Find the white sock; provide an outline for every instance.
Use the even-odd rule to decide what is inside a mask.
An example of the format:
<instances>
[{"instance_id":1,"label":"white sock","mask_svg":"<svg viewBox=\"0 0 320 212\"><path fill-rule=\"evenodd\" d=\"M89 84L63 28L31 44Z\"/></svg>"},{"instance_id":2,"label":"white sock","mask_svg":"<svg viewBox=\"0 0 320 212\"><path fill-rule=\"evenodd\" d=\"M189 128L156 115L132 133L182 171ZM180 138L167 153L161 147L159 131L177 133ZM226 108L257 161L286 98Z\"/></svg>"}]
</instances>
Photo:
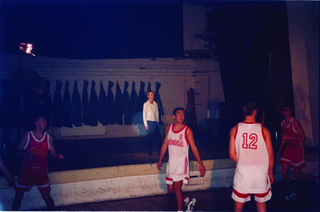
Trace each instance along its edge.
<instances>
[{"instance_id":1,"label":"white sock","mask_svg":"<svg viewBox=\"0 0 320 212\"><path fill-rule=\"evenodd\" d=\"M186 197L184 200L185 203L188 203L190 201L189 197Z\"/></svg>"}]
</instances>

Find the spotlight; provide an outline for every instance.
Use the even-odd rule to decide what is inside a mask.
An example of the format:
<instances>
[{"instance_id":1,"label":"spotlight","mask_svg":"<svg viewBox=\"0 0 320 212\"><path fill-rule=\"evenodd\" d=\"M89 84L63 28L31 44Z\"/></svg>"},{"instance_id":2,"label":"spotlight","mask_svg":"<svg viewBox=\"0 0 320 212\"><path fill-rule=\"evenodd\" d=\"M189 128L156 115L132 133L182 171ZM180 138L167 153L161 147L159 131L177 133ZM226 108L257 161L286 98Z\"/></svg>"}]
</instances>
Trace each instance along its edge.
<instances>
[{"instance_id":1,"label":"spotlight","mask_svg":"<svg viewBox=\"0 0 320 212\"><path fill-rule=\"evenodd\" d=\"M26 53L26 54L30 54L30 55L34 56L36 55L32 53L33 45L34 44L28 43L21 43L20 46L20 50Z\"/></svg>"}]
</instances>

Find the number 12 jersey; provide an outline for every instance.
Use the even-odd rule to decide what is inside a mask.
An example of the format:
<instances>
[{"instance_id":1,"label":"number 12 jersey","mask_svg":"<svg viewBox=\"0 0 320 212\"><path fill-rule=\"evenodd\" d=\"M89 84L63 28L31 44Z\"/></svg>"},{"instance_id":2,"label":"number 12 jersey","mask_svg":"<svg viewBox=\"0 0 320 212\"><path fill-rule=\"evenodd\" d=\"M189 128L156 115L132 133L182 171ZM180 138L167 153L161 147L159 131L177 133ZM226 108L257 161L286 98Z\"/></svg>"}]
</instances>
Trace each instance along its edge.
<instances>
[{"instance_id":1,"label":"number 12 jersey","mask_svg":"<svg viewBox=\"0 0 320 212\"><path fill-rule=\"evenodd\" d=\"M255 194L264 193L268 191L271 187L270 182L268 175L269 165L269 157L263 133L263 125L259 123L251 123L239 122L236 127L235 139L235 143L237 158L237 164L234 177L234 184L233 188L241 193L248 193Z\"/></svg>"}]
</instances>

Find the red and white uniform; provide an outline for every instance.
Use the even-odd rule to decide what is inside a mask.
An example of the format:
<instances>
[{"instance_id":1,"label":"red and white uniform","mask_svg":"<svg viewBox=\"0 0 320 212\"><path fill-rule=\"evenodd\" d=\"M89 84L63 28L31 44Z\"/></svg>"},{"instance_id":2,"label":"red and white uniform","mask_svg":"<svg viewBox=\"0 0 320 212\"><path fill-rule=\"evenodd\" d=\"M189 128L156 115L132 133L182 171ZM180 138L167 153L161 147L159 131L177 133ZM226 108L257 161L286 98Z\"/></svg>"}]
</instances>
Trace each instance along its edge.
<instances>
[{"instance_id":1,"label":"red and white uniform","mask_svg":"<svg viewBox=\"0 0 320 212\"><path fill-rule=\"evenodd\" d=\"M50 187L48 175L48 168L47 170L48 163L47 159L48 151L50 150L49 135L45 132L43 137L40 141L35 137L32 131L29 131L27 134L28 136L26 144L23 149L27 153L34 154L34 157L30 160L26 158L22 161L22 163L18 178L15 186L15 190L29 191L34 184L41 190L50 190Z\"/></svg>"},{"instance_id":2,"label":"red and white uniform","mask_svg":"<svg viewBox=\"0 0 320 212\"><path fill-rule=\"evenodd\" d=\"M268 174L269 166L269 157L263 133L263 128L262 124L258 123L246 123L242 122L237 124L236 128L235 139L235 143L237 158L236 170L235 170L233 190L232 197L235 201L241 202L245 202L250 200L250 194L255 194L255 200L259 202L264 202L270 199L272 194L271 191L271 185Z\"/></svg>"},{"instance_id":3,"label":"red and white uniform","mask_svg":"<svg viewBox=\"0 0 320 212\"><path fill-rule=\"evenodd\" d=\"M169 184L173 184L173 182L177 182L183 180L183 183L187 184L189 180L189 143L187 140L186 134L188 127L184 126L181 130L177 132L173 130L173 124L170 124L169 127L167 137L168 148L169 154L169 159L167 163L166 172L166 183Z\"/></svg>"},{"instance_id":4,"label":"red and white uniform","mask_svg":"<svg viewBox=\"0 0 320 212\"><path fill-rule=\"evenodd\" d=\"M302 167L300 168L306 167L306 163L304 157L304 148L303 141L301 140L286 140L286 146L284 151L280 159L280 163L285 163L291 165L295 167ZM300 136L294 127L294 123L295 119L291 117L290 123L286 124L284 119L281 123L281 125L284 134L290 137L294 137L299 138Z\"/></svg>"}]
</instances>

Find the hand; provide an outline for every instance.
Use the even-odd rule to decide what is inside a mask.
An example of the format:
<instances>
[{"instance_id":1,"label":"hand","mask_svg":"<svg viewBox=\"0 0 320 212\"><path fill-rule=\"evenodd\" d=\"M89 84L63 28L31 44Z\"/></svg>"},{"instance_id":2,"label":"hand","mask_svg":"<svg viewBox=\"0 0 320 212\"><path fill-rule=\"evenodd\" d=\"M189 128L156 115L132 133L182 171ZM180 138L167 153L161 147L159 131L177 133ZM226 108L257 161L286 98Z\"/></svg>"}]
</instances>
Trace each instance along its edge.
<instances>
[{"instance_id":1,"label":"hand","mask_svg":"<svg viewBox=\"0 0 320 212\"><path fill-rule=\"evenodd\" d=\"M274 179L273 174L270 174L269 172L270 183L272 184L274 181Z\"/></svg>"},{"instance_id":2,"label":"hand","mask_svg":"<svg viewBox=\"0 0 320 212\"><path fill-rule=\"evenodd\" d=\"M281 157L281 155L280 151L279 151L276 156L279 158Z\"/></svg>"},{"instance_id":3,"label":"hand","mask_svg":"<svg viewBox=\"0 0 320 212\"><path fill-rule=\"evenodd\" d=\"M160 170L162 170L160 168L162 165L162 161L160 159L157 164L157 169Z\"/></svg>"},{"instance_id":4,"label":"hand","mask_svg":"<svg viewBox=\"0 0 320 212\"><path fill-rule=\"evenodd\" d=\"M62 154L58 154L57 157L59 159L64 159L63 155Z\"/></svg>"},{"instance_id":5,"label":"hand","mask_svg":"<svg viewBox=\"0 0 320 212\"><path fill-rule=\"evenodd\" d=\"M282 140L287 140L288 138L289 137L284 134L282 134L281 137Z\"/></svg>"},{"instance_id":6,"label":"hand","mask_svg":"<svg viewBox=\"0 0 320 212\"><path fill-rule=\"evenodd\" d=\"M32 160L35 156L36 155L32 154L28 153L26 158L29 160Z\"/></svg>"},{"instance_id":7,"label":"hand","mask_svg":"<svg viewBox=\"0 0 320 212\"><path fill-rule=\"evenodd\" d=\"M148 126L145 126L145 128L148 132Z\"/></svg>"},{"instance_id":8,"label":"hand","mask_svg":"<svg viewBox=\"0 0 320 212\"><path fill-rule=\"evenodd\" d=\"M199 168L199 169L201 176L205 176L206 172L206 167L205 169L204 165L200 165Z\"/></svg>"}]
</instances>

